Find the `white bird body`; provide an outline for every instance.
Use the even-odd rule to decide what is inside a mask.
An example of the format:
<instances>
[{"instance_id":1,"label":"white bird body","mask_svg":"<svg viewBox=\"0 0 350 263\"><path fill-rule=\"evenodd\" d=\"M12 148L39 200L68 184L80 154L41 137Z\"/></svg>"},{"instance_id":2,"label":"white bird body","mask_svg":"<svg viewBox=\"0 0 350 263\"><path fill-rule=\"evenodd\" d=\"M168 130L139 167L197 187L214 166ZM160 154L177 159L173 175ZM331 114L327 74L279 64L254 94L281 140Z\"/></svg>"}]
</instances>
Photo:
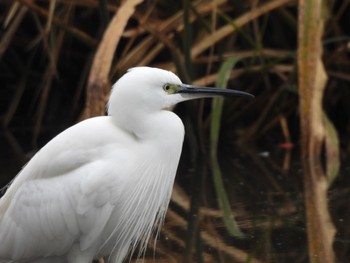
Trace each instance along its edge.
<instances>
[{"instance_id":1,"label":"white bird body","mask_svg":"<svg viewBox=\"0 0 350 263\"><path fill-rule=\"evenodd\" d=\"M49 142L36 154L16 177L4 196L0 200L0 262L50 262L87 263L102 256L111 262L118 263L122 262L129 250L134 251L137 245L144 249L154 228L161 225L170 199L173 184L181 152L184 135L184 127L178 116L164 109L181 101L189 99L180 94L165 92L164 84L169 83L178 87L183 84L173 73L158 69L146 68L136 68L123 76L115 85L110 99L108 112L110 116L92 118L81 122L64 131Z\"/></svg>"}]
</instances>

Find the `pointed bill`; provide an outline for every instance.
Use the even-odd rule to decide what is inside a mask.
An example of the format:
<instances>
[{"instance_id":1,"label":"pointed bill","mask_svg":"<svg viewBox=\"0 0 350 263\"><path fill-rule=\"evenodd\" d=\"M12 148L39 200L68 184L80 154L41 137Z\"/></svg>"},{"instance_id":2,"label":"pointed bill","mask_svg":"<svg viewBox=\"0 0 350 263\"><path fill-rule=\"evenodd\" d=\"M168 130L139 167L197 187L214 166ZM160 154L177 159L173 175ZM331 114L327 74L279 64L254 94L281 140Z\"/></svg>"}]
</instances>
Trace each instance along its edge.
<instances>
[{"instance_id":1,"label":"pointed bill","mask_svg":"<svg viewBox=\"0 0 350 263\"><path fill-rule=\"evenodd\" d=\"M227 96L234 96L250 98L254 98L254 95L251 94L246 92L235 90L210 87L201 87L185 84L183 84L178 87L178 89L174 92L180 94L194 98L208 97Z\"/></svg>"}]
</instances>

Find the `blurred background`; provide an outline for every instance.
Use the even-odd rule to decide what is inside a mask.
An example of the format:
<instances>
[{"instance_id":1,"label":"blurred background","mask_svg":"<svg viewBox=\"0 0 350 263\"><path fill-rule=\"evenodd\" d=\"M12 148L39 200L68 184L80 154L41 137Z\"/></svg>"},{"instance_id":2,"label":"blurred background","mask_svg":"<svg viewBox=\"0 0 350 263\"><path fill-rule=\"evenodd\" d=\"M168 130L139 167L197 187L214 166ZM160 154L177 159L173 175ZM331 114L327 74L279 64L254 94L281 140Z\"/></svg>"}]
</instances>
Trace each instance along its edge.
<instances>
[{"instance_id":1,"label":"blurred background","mask_svg":"<svg viewBox=\"0 0 350 263\"><path fill-rule=\"evenodd\" d=\"M186 131L183 152L165 225L157 239L156 247L151 243L145 257L146 262L350 262L350 158L350 0L315 1L271 0L197 0L167 1L163 0L125 1L95 0L1 0L0 8L0 187L7 185L26 162L47 142L63 130L85 118L105 114L105 105L111 86L128 68L144 65L171 70L177 74L184 83L239 89L254 94L256 99L201 100L180 104L174 110L184 122ZM311 73L311 81L303 82Z\"/></svg>"}]
</instances>

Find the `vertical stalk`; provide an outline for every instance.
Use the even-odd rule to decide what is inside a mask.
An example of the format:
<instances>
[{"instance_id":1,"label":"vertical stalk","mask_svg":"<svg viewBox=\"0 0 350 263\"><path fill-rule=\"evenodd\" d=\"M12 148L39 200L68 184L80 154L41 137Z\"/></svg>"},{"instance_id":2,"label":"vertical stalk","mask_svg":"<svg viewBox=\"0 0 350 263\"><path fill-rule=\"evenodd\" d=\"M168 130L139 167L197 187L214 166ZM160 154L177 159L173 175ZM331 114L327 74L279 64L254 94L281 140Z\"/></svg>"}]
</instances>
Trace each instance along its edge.
<instances>
[{"instance_id":1,"label":"vertical stalk","mask_svg":"<svg viewBox=\"0 0 350 263\"><path fill-rule=\"evenodd\" d=\"M237 237L244 237L244 233L240 230L235 220L232 215L231 207L226 190L225 190L222 172L218 160L218 146L220 129L222 112L223 108L223 98L214 98L212 102L211 122L210 127L210 153L211 165L213 176L214 185L218 199L219 206L223 213L223 220L230 235ZM219 77L215 85L219 88L226 88L228 82L231 69L235 66L239 59L238 57L233 57L221 65L219 72Z\"/></svg>"},{"instance_id":2,"label":"vertical stalk","mask_svg":"<svg viewBox=\"0 0 350 263\"><path fill-rule=\"evenodd\" d=\"M187 71L190 78L191 80L193 77L192 66L190 53L191 53L192 34L191 30L190 17L190 6L191 4L189 0L183 0L183 8L184 14L183 16L184 20L183 41L183 47L184 59L186 70Z\"/></svg>"},{"instance_id":3,"label":"vertical stalk","mask_svg":"<svg viewBox=\"0 0 350 263\"><path fill-rule=\"evenodd\" d=\"M106 98L110 91L109 74L113 58L120 39L129 19L135 11L136 6L140 4L144 0L130 0L128 1L124 1L109 23L108 26L104 32L102 39L96 51L93 61L88 79L86 105L82 115L82 119L95 116L104 115L105 109Z\"/></svg>"},{"instance_id":4,"label":"vertical stalk","mask_svg":"<svg viewBox=\"0 0 350 263\"><path fill-rule=\"evenodd\" d=\"M307 226L308 242L308 246L310 262L330 263L335 261L332 245L335 231L328 211L327 194L328 184L326 175L323 169L321 160L322 150L326 137L326 133L323 118L322 100L327 79L323 64L321 59L322 55L322 37L324 25L324 1L320 0L299 0L299 16L298 20L299 24L298 47L298 75L300 102L300 113L302 144L301 148L304 179L304 192Z\"/></svg>"}]
</instances>

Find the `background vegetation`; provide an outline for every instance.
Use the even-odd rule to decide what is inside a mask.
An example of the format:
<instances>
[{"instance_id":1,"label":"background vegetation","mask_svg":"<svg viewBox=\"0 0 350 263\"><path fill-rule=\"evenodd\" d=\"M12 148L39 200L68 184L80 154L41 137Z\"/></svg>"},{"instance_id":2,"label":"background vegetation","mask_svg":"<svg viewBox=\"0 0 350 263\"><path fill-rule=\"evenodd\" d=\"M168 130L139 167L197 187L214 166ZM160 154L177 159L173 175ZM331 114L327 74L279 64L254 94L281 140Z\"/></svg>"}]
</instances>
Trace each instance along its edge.
<instances>
[{"instance_id":1,"label":"background vegetation","mask_svg":"<svg viewBox=\"0 0 350 263\"><path fill-rule=\"evenodd\" d=\"M104 0L5 0L0 2L0 129L1 165L0 178L2 185L7 184L29 157L56 134L81 119L104 114L106 101L112 83L130 67L145 65L168 69L177 73L184 82L245 90L257 96L254 100L201 101L179 105L175 110L183 119L187 132L181 165L166 223L156 249L156 260L166 262L349 262L349 174L350 90L350 0L269 0L214 0L181 1L149 0L108 1Z\"/></svg>"}]
</instances>

